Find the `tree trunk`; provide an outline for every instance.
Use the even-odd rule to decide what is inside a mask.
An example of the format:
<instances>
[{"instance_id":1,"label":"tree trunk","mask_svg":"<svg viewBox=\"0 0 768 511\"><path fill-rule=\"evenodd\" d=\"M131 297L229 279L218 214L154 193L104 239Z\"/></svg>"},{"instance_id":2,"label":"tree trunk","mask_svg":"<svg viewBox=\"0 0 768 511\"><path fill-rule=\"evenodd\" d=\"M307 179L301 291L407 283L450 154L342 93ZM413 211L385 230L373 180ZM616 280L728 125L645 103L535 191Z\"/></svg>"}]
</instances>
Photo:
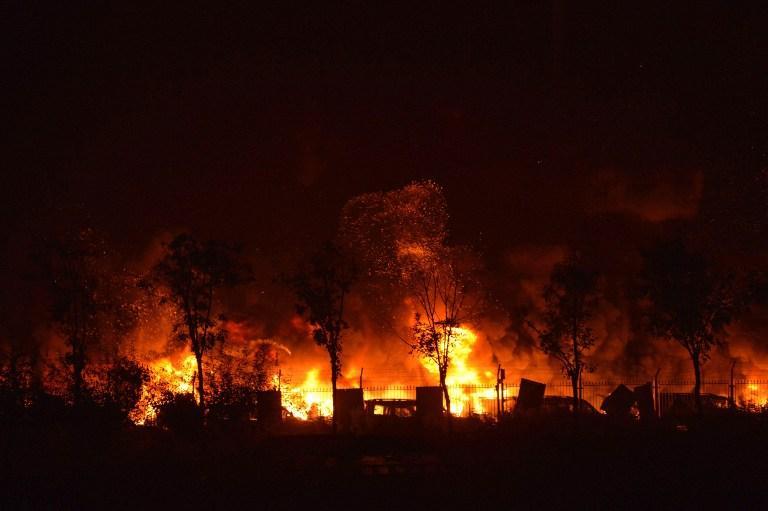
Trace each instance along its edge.
<instances>
[{"instance_id":1,"label":"tree trunk","mask_svg":"<svg viewBox=\"0 0 768 511\"><path fill-rule=\"evenodd\" d=\"M448 390L446 383L446 375L445 371L440 371L440 386L442 389L446 407L447 417L450 418L451 416L451 405L450 398Z\"/></svg>"},{"instance_id":2,"label":"tree trunk","mask_svg":"<svg viewBox=\"0 0 768 511\"><path fill-rule=\"evenodd\" d=\"M197 366L197 382L199 398L199 404L200 410L204 413L205 409L204 384L202 352L196 352L195 355Z\"/></svg>"},{"instance_id":3,"label":"tree trunk","mask_svg":"<svg viewBox=\"0 0 768 511\"><path fill-rule=\"evenodd\" d=\"M580 410L579 387L579 373L577 372L571 375L571 379L573 396L573 410L574 416L578 414Z\"/></svg>"},{"instance_id":4,"label":"tree trunk","mask_svg":"<svg viewBox=\"0 0 768 511\"><path fill-rule=\"evenodd\" d=\"M701 387L701 374L700 359L699 355L696 353L692 355L692 359L694 371L694 400L697 413L702 413Z\"/></svg>"}]
</instances>

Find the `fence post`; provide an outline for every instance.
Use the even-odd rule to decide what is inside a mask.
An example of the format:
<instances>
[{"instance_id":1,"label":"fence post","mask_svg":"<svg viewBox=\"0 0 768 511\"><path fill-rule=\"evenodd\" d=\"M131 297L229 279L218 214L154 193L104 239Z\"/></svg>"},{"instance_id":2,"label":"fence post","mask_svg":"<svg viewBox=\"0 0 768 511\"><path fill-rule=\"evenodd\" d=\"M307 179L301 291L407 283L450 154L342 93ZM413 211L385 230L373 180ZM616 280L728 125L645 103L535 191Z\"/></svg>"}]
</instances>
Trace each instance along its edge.
<instances>
[{"instance_id":1,"label":"fence post","mask_svg":"<svg viewBox=\"0 0 768 511\"><path fill-rule=\"evenodd\" d=\"M499 380L500 373L500 369L501 365L498 364L497 372L496 391L496 410L497 420L500 419L501 412L500 403L500 378Z\"/></svg>"},{"instance_id":2,"label":"fence post","mask_svg":"<svg viewBox=\"0 0 768 511\"><path fill-rule=\"evenodd\" d=\"M505 370L503 367L501 370L501 400L500 402L502 416L505 412L505 383L506 375Z\"/></svg>"},{"instance_id":3,"label":"fence post","mask_svg":"<svg viewBox=\"0 0 768 511\"><path fill-rule=\"evenodd\" d=\"M732 410L735 406L735 392L734 371L737 360L733 359L730 371L729 388L729 394L728 396L729 406Z\"/></svg>"},{"instance_id":4,"label":"fence post","mask_svg":"<svg viewBox=\"0 0 768 511\"><path fill-rule=\"evenodd\" d=\"M497 420L500 420L502 415L504 411L504 390L505 370L501 366L501 364L498 364L497 372L496 393L497 415Z\"/></svg>"}]
</instances>

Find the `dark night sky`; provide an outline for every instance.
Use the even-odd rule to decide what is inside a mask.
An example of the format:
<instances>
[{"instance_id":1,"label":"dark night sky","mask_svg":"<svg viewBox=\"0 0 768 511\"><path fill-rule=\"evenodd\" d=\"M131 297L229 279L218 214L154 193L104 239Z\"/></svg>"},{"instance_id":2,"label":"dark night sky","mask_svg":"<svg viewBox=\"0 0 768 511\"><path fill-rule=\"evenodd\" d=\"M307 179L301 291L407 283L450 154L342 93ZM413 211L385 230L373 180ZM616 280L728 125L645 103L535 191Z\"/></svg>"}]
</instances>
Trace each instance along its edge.
<instances>
[{"instance_id":1,"label":"dark night sky","mask_svg":"<svg viewBox=\"0 0 768 511\"><path fill-rule=\"evenodd\" d=\"M512 245L565 243L587 237L626 236L630 226L695 215L718 192L765 165L768 112L765 33L766 9L735 2L690 7L619 2L611 7L588 2L556 8L545 2L510 2L502 9L481 4L469 11L435 6L370 9L367 2L346 2L339 6L287 11L247 2L230 6L136 7L103 5L87 9L20 2L8 9L3 52L6 150L2 186L7 255L30 238L58 227L91 222L137 257L157 235L182 229L245 241L275 258L302 251L332 234L342 204L357 193L399 187L414 179L433 178L446 188L455 238L482 246L491 260ZM619 222L604 215L625 215Z\"/></svg>"}]
</instances>

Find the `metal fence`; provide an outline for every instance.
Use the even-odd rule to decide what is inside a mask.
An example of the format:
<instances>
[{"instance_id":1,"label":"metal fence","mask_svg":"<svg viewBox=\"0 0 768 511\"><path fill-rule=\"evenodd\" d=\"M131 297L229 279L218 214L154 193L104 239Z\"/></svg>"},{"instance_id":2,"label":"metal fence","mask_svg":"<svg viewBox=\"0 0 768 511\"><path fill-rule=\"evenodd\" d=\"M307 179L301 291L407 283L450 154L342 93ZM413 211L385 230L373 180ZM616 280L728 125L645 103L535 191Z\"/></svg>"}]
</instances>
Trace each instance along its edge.
<instances>
[{"instance_id":1,"label":"metal fence","mask_svg":"<svg viewBox=\"0 0 768 511\"><path fill-rule=\"evenodd\" d=\"M693 406L693 392L694 382L685 380L645 380L643 381L582 381L579 390L581 398L599 411L604 399L614 391L618 385L623 384L631 389L644 384L651 383L657 412L662 415L677 406ZM711 408L724 408L731 405L752 412L768 410L768 379L711 379L702 381L701 391L705 405ZM463 416L484 415L495 416L498 410L497 385L452 385L448 387L452 411L456 415ZM380 385L363 387L365 400L376 399L416 399L416 385ZM519 392L519 383L505 385L498 389L499 396L504 395L503 404L506 411L512 411ZM572 396L572 387L569 381L548 382L545 395L567 397ZM329 387L302 390L330 401L332 393Z\"/></svg>"}]
</instances>

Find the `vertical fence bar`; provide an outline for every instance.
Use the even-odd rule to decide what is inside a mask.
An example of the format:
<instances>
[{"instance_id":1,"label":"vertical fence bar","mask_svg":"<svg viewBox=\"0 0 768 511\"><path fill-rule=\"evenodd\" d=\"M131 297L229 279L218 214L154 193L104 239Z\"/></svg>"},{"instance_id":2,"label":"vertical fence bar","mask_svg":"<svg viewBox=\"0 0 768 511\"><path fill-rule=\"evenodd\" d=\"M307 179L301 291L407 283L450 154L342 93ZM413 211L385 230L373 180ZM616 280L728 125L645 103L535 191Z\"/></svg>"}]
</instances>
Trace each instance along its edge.
<instances>
[{"instance_id":1,"label":"vertical fence bar","mask_svg":"<svg viewBox=\"0 0 768 511\"><path fill-rule=\"evenodd\" d=\"M735 408L735 390L734 377L734 373L736 362L736 360L733 360L730 370L729 386L728 391L729 392L728 397L728 404L731 409Z\"/></svg>"}]
</instances>

